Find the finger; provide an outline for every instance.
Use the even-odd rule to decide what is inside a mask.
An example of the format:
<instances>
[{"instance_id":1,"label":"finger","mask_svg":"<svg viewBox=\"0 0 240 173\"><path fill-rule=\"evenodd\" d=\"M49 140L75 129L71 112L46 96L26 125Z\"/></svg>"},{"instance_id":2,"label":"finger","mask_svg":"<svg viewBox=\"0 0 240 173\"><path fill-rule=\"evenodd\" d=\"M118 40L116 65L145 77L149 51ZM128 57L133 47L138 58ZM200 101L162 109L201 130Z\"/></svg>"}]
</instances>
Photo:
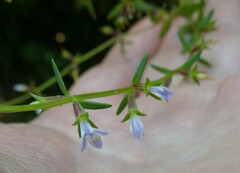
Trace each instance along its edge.
<instances>
[{"instance_id":1,"label":"finger","mask_svg":"<svg viewBox=\"0 0 240 173\"><path fill-rule=\"evenodd\" d=\"M173 173L176 168L180 172L186 172L186 168L192 172L204 170L208 172L213 170L213 166L209 165L210 162L215 165L215 172L224 172L226 171L221 169L224 167L236 171L240 168L238 163L240 159L238 145L240 138L238 134L240 127L240 120L239 115L240 111L238 104L240 100L240 96L235 93L239 91L240 83L237 79L239 75L239 73L222 81L214 82L206 82L200 87L193 85L186 85L175 88L176 93L173 99L168 104L160 105L156 100L147 100L149 104L146 106L146 99L140 98L138 101L138 105L141 109L143 111L148 113L148 117L142 120L145 125L145 132L146 138L144 138L149 162L157 164L164 164L166 169ZM174 168L170 166L172 162L182 164Z\"/></svg>"},{"instance_id":2,"label":"finger","mask_svg":"<svg viewBox=\"0 0 240 173\"><path fill-rule=\"evenodd\" d=\"M69 137L58 131L44 127L22 124L15 125L11 124L0 124L1 131L0 140L0 172L12 173L13 172L23 173L40 172L77 172L78 163L77 162L77 153L81 151L78 142L74 143Z\"/></svg>"},{"instance_id":3,"label":"finger","mask_svg":"<svg viewBox=\"0 0 240 173\"><path fill-rule=\"evenodd\" d=\"M227 2L223 1L211 0L210 3L216 10L215 11L216 21L218 29L211 34L210 37L216 43L210 47L209 51L206 52L205 56L209 58L213 65L213 69L209 69L209 73L219 79L223 79L239 71L240 67L240 61L239 54L238 50L240 49L240 34L239 36L240 28L240 24L236 21L240 16L240 0L232 0Z\"/></svg>"},{"instance_id":4,"label":"finger","mask_svg":"<svg viewBox=\"0 0 240 173\"><path fill-rule=\"evenodd\" d=\"M209 34L206 35L206 38L214 41L214 45L210 45L209 50L204 51L202 55L213 64L213 68L209 69L209 68L200 67L204 70L209 74L220 80L239 71L240 67L240 61L239 54L238 50L240 49L240 37L238 33L240 32L240 24L235 20L240 17L240 1L236 0L232 0L227 3L225 1L211 0L208 5L208 9L207 13L211 8L215 9L214 20L215 18L218 29ZM171 28L170 32L167 36L164 43L161 48L161 50L157 52L154 59L152 63L158 65L169 68L169 69L173 69L179 66L187 60L187 55L180 54L181 46L177 37L177 29L185 22L179 18ZM146 74L154 78L155 77L160 75L152 70ZM179 79L178 81L175 83L179 83ZM228 12L226 15L226 10Z\"/></svg>"},{"instance_id":5,"label":"finger","mask_svg":"<svg viewBox=\"0 0 240 173\"><path fill-rule=\"evenodd\" d=\"M131 79L140 61L144 55L149 54L152 56L159 48L161 42L158 36L159 30L159 26L155 26L148 20L150 19L145 18L134 26L130 31L128 35L123 38L125 40L131 43L124 44L125 53L121 53L121 43L118 42L110 51L107 55L105 59L100 65L95 67L91 69L86 73L82 75L80 79L74 84L71 90L73 94L74 93L89 92L98 91L104 89L111 89L124 86L128 86L131 82ZM107 78L107 84L105 83Z\"/></svg>"}]
</instances>

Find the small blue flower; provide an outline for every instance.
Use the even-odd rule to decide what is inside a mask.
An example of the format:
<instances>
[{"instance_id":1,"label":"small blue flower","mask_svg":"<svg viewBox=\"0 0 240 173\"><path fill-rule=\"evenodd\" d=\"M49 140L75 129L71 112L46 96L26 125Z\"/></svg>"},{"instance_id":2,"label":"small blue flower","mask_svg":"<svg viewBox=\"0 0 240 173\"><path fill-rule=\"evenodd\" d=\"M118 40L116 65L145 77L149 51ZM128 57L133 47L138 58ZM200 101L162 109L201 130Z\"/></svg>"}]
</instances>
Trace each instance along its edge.
<instances>
[{"instance_id":1,"label":"small blue flower","mask_svg":"<svg viewBox=\"0 0 240 173\"><path fill-rule=\"evenodd\" d=\"M166 100L164 101L169 101L170 97L174 95L169 89L164 86L152 86L150 90L151 90L151 93L160 98Z\"/></svg>"},{"instance_id":2,"label":"small blue flower","mask_svg":"<svg viewBox=\"0 0 240 173\"><path fill-rule=\"evenodd\" d=\"M136 138L140 138L141 134L143 137L144 133L144 127L138 116L138 115L135 114L131 116L130 119L130 130L134 137Z\"/></svg>"},{"instance_id":3,"label":"small blue flower","mask_svg":"<svg viewBox=\"0 0 240 173\"><path fill-rule=\"evenodd\" d=\"M81 135L83 139L83 141L81 151L84 151L86 149L87 145L87 140L88 142L88 143L94 147L99 149L102 148L102 141L100 135L106 135L109 133L107 132L103 132L96 129L91 126L88 121L84 120L82 120L80 124L81 130Z\"/></svg>"}]
</instances>

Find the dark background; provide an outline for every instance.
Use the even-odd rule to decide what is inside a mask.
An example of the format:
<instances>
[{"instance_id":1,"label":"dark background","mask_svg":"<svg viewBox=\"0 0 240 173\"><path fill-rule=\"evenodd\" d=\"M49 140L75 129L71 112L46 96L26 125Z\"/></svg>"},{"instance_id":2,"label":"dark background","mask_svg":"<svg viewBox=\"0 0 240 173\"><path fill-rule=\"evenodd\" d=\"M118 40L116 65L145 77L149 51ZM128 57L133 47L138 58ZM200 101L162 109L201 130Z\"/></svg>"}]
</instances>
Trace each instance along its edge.
<instances>
[{"instance_id":1,"label":"dark background","mask_svg":"<svg viewBox=\"0 0 240 173\"><path fill-rule=\"evenodd\" d=\"M83 54L89 51L109 38L100 32L100 27L110 23L107 20L107 14L118 1L114 0L93 0L97 16L97 19L93 19L86 9L81 4L81 0L30 0L16 0L11 3L1 0L0 3L0 103L16 97L22 94L13 91L12 86L17 83L33 83L37 86L53 76L50 60L54 58L60 70L70 62L61 57L61 49L64 48L73 54L79 53ZM35 117L35 113L22 113L18 114L5 114L0 115L0 121L7 122L26 122ZM106 50L81 65L81 73L90 67L100 62L104 56L107 50ZM59 94L58 86L56 85L44 91L44 94L49 95ZM63 43L58 43L55 38L56 34L60 32L63 33L66 39ZM173 2L168 0L156 0L151 2L160 5ZM73 81L70 75L64 78L66 85L70 86ZM132 21L132 24L136 21Z\"/></svg>"}]
</instances>

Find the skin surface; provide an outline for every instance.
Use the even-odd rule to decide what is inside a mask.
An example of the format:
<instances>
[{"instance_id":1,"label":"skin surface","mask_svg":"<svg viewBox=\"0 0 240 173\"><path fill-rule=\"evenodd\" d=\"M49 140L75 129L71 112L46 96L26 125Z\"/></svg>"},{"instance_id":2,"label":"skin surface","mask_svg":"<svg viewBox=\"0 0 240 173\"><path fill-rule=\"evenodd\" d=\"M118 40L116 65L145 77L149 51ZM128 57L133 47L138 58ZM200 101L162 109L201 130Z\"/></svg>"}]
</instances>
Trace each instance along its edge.
<instances>
[{"instance_id":1,"label":"skin surface","mask_svg":"<svg viewBox=\"0 0 240 173\"><path fill-rule=\"evenodd\" d=\"M240 101L240 59L239 55L240 45L240 23L235 20L240 18L240 0L223 1L217 0L210 0L208 6L216 8L215 15L219 29L207 36L217 42L205 54L214 65L212 69L206 69L207 73L215 78L210 81L202 81L200 86L191 83L179 84L179 79L175 77L171 89L175 94L168 104L161 104L152 98L141 95L137 98L138 108L149 116L141 118L145 128L145 135L139 140L133 138L129 131L129 123L119 123L124 115L116 117L115 112L122 96L113 96L96 100L114 104L112 109L97 111L89 111L91 117L101 130L110 132L108 136L102 137L103 143L103 148L98 150L88 146L86 152L80 152L81 142L78 137L76 127L71 126L74 120L73 110L70 104L57 107L48 110L37 119L29 124L0 124L0 173L18 172L22 173L35 172L52 173L67 172L71 173L78 172L98 173L102 172L151 173L159 172L164 173L204 173L208 172L212 173L239 172L240 168L240 109L239 105ZM181 46L176 36L176 28L183 22L180 18L174 24L171 30L165 39L161 41L158 38L159 25L142 34L126 37L133 43L126 47L126 55L119 54L119 45L114 46L101 64L90 69L71 87L71 94L92 92L129 86L133 74L141 58L148 52L151 56L151 63L171 68L179 66L185 59L184 55L180 55ZM149 21L144 19L131 29L131 33L135 33L143 28L151 25ZM161 75L148 67L145 75L154 80Z\"/></svg>"}]
</instances>

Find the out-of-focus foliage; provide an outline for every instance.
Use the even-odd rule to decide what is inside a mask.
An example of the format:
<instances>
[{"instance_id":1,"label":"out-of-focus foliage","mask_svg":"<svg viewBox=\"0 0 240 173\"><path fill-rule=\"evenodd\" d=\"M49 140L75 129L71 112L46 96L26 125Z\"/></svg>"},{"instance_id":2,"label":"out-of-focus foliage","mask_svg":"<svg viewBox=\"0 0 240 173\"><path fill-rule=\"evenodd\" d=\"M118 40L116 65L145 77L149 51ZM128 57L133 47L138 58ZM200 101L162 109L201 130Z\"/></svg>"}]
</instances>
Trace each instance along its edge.
<instances>
[{"instance_id":1,"label":"out-of-focus foliage","mask_svg":"<svg viewBox=\"0 0 240 173\"><path fill-rule=\"evenodd\" d=\"M96 46L107 38L97 30L106 21L104 17L112 5L98 5L98 21L91 18L86 9L79 10L75 5L75 1L38 0L34 1L26 0L21 0L8 3L4 1L0 1L0 61L1 66L0 71L0 94L3 99L9 99L15 97L16 95L12 88L15 83L29 83L30 80L34 80L35 84L38 85L53 75L50 62L53 57L61 67L65 66L68 61L62 60L60 56L61 48L63 47L74 53L78 52L83 53ZM86 66L90 66L96 63L101 60L96 59L88 64ZM65 40L61 41L61 37L65 37ZM60 37L59 42L56 37ZM53 92L54 90L49 91Z\"/></svg>"}]
</instances>

